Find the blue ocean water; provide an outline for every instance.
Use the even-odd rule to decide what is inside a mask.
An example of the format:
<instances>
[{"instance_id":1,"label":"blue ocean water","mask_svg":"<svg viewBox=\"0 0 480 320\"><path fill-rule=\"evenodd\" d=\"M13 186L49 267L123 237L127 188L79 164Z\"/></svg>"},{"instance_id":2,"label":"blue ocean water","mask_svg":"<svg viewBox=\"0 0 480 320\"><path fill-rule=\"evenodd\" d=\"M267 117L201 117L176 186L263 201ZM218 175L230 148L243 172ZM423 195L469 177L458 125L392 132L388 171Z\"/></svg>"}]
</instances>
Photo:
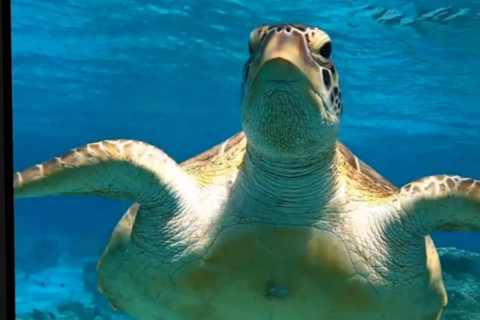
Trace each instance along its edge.
<instances>
[{"instance_id":1,"label":"blue ocean water","mask_svg":"<svg viewBox=\"0 0 480 320\"><path fill-rule=\"evenodd\" d=\"M344 100L341 139L355 154L397 185L425 175L444 173L480 178L480 86L480 0L412 0L408 1L350 0L346 1L208 0L102 0L12 0L13 108L14 169L19 170L89 142L112 138L127 138L145 140L162 148L179 162L225 139L240 130L240 86L243 64L248 55L247 40L250 31L258 24L288 21L314 25L326 30L333 39L333 56L341 78ZM46 305L55 297L76 294L75 286L85 285L73 270L80 272L101 253L115 224L131 203L83 196L15 200L15 224L18 309L23 312ZM435 244L480 252L480 233L434 233ZM55 280L51 274L63 273L66 280ZM31 301L27 294L41 293L36 301ZM28 287L33 278L39 289ZM57 269L64 263L74 269Z\"/></svg>"}]
</instances>

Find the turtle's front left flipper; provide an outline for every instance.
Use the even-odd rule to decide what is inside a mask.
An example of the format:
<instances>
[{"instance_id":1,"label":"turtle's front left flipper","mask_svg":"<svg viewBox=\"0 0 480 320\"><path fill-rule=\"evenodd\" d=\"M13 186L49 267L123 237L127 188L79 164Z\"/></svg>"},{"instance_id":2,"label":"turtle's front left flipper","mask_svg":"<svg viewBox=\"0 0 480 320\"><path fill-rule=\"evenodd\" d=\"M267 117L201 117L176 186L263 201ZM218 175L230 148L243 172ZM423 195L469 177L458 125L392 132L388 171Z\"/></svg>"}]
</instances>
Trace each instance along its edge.
<instances>
[{"instance_id":1,"label":"turtle's front left flipper","mask_svg":"<svg viewBox=\"0 0 480 320\"><path fill-rule=\"evenodd\" d=\"M412 226L414 230L427 234L434 230L444 230L448 231L459 230L469 230L471 231L480 230L480 181L459 176L437 175L427 177L411 182L399 189L394 200L399 207L400 217L404 225Z\"/></svg>"},{"instance_id":2,"label":"turtle's front left flipper","mask_svg":"<svg viewBox=\"0 0 480 320\"><path fill-rule=\"evenodd\" d=\"M194 209L200 192L195 183L182 168L163 151L144 142L129 140L105 140L74 149L65 154L19 172L14 175L14 197L35 197L56 195L89 194L113 198L130 199L138 201L140 205L140 209L137 219L145 219L159 223L166 218L189 211Z\"/></svg>"}]
</instances>

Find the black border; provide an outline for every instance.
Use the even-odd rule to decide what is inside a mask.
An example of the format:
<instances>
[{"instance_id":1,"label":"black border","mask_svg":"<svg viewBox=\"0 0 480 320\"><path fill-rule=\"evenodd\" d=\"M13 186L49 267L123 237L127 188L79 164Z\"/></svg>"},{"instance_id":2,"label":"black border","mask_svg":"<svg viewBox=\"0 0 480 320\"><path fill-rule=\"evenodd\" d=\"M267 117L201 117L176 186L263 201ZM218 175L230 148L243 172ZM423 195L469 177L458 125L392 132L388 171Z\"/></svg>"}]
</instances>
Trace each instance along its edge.
<instances>
[{"instance_id":1,"label":"black border","mask_svg":"<svg viewBox=\"0 0 480 320\"><path fill-rule=\"evenodd\" d=\"M4 181L4 193L0 193L0 203L4 203L4 223L0 223L1 227L0 232L5 237L0 237L5 244L0 245L2 251L0 256L6 264L0 264L5 271L1 272L4 285L1 286L2 291L5 295L5 298L0 299L0 310L2 310L0 317L6 319L15 319L15 287L14 240L13 233L14 229L13 216L13 148L12 115L12 68L11 57L12 53L11 48L11 5L10 0L2 0L1 13L1 21L2 47L1 53L2 61L1 72L3 76L0 95L2 99L3 122L2 139L0 139L0 151L1 155L0 159L4 159L4 165L0 167L1 180Z\"/></svg>"}]
</instances>

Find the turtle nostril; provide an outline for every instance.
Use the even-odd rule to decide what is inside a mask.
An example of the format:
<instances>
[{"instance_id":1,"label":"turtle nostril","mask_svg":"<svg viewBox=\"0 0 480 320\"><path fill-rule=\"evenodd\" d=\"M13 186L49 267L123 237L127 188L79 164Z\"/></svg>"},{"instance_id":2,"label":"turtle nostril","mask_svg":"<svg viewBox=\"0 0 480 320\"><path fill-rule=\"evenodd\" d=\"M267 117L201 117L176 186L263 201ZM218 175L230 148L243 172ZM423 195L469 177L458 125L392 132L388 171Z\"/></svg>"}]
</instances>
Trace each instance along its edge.
<instances>
[{"instance_id":1,"label":"turtle nostril","mask_svg":"<svg viewBox=\"0 0 480 320\"><path fill-rule=\"evenodd\" d=\"M296 25L296 28L302 32L305 32L306 31L306 27L302 25Z\"/></svg>"},{"instance_id":2,"label":"turtle nostril","mask_svg":"<svg viewBox=\"0 0 480 320\"><path fill-rule=\"evenodd\" d=\"M276 29L277 33L278 32L282 31L282 27L280 26L279 25Z\"/></svg>"},{"instance_id":3,"label":"turtle nostril","mask_svg":"<svg viewBox=\"0 0 480 320\"><path fill-rule=\"evenodd\" d=\"M291 27L286 27L286 32L289 33L291 32Z\"/></svg>"}]
</instances>

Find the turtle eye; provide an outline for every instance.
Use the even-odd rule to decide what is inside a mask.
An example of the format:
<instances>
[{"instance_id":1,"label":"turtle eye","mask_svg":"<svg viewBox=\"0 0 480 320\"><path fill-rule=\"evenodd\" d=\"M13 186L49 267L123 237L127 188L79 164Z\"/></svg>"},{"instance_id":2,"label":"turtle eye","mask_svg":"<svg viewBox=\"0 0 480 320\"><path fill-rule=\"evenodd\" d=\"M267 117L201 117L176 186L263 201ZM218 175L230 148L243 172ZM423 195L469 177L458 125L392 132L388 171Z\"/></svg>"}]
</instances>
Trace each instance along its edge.
<instances>
[{"instance_id":1,"label":"turtle eye","mask_svg":"<svg viewBox=\"0 0 480 320\"><path fill-rule=\"evenodd\" d=\"M332 45L330 41L328 41L320 48L319 53L323 58L328 59L331 57L332 51Z\"/></svg>"}]
</instances>

